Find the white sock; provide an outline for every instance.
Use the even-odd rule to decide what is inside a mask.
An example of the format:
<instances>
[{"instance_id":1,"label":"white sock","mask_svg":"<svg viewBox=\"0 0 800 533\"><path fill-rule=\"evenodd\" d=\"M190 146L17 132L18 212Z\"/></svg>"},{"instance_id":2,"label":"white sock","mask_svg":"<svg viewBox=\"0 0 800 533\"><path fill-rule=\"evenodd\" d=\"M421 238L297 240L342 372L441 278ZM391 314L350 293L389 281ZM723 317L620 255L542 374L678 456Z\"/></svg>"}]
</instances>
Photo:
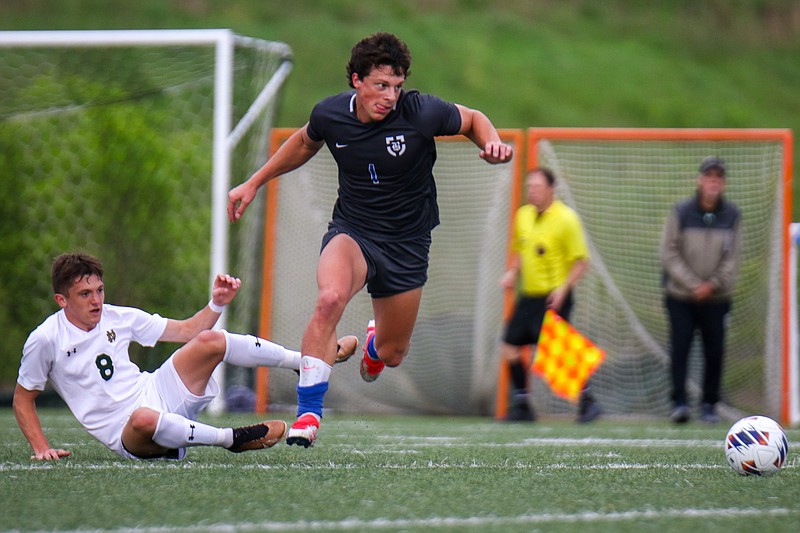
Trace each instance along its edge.
<instances>
[{"instance_id":1,"label":"white sock","mask_svg":"<svg viewBox=\"0 0 800 533\"><path fill-rule=\"evenodd\" d=\"M319 383L328 382L332 367L321 359L310 356L302 356L300 360L300 378L298 382L298 386L303 387L312 386Z\"/></svg>"},{"instance_id":2,"label":"white sock","mask_svg":"<svg viewBox=\"0 0 800 533\"><path fill-rule=\"evenodd\" d=\"M229 428L219 428L194 421L173 413L161 413L153 437L153 441L166 448L173 449L192 446L209 445L228 447L233 445L233 430Z\"/></svg>"},{"instance_id":3,"label":"white sock","mask_svg":"<svg viewBox=\"0 0 800 533\"><path fill-rule=\"evenodd\" d=\"M255 336L231 333L223 330L226 340L226 350L223 360L236 366L252 368L261 366L268 367L289 368L299 370L301 353L289 350L277 344Z\"/></svg>"}]
</instances>

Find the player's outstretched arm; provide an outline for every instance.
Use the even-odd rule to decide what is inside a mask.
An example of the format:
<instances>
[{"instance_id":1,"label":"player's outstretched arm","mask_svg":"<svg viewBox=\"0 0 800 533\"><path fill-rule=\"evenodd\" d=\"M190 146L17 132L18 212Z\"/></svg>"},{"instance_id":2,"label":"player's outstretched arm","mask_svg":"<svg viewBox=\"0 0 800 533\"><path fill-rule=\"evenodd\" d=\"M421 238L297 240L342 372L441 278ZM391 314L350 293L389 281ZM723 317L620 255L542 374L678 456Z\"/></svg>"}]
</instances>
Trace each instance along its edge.
<instances>
[{"instance_id":1,"label":"player's outstretched arm","mask_svg":"<svg viewBox=\"0 0 800 533\"><path fill-rule=\"evenodd\" d=\"M17 383L13 399L13 409L18 424L24 436L32 446L34 454L30 459L41 460L57 460L62 457L70 456L71 452L61 449L55 449L51 447L43 432L40 420L37 413L35 403L40 391L28 390Z\"/></svg>"},{"instance_id":2,"label":"player's outstretched arm","mask_svg":"<svg viewBox=\"0 0 800 533\"><path fill-rule=\"evenodd\" d=\"M312 141L306 133L307 125L293 133L268 161L246 181L228 192L228 216L231 223L239 220L248 206L254 199L259 188L270 180L295 169L303 165L317 153L324 143Z\"/></svg>"},{"instance_id":3,"label":"player's outstretched arm","mask_svg":"<svg viewBox=\"0 0 800 533\"><path fill-rule=\"evenodd\" d=\"M462 125L459 133L470 139L481 150L480 157L490 164L495 164L509 162L513 157L513 148L509 145L502 142L496 129L486 115L479 111L456 104L461 114Z\"/></svg>"},{"instance_id":4,"label":"player's outstretched arm","mask_svg":"<svg viewBox=\"0 0 800 533\"><path fill-rule=\"evenodd\" d=\"M192 317L182 320L169 319L159 341L166 342L187 342L196 336L202 331L210 329L215 325L222 311L213 309L211 303L218 309L227 305L234 299L241 284L241 280L226 274L217 274L212 289L212 296L210 304L201 309Z\"/></svg>"}]
</instances>

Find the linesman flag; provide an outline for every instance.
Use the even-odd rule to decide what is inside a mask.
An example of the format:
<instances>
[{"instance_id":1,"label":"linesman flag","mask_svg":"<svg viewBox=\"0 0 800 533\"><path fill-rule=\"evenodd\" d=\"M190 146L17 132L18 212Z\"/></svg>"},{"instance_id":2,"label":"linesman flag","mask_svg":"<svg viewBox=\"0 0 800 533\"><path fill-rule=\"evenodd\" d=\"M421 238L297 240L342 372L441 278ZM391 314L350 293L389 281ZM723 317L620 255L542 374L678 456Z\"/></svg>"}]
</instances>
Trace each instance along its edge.
<instances>
[{"instance_id":1,"label":"linesman flag","mask_svg":"<svg viewBox=\"0 0 800 533\"><path fill-rule=\"evenodd\" d=\"M557 396L576 403L584 386L590 377L605 359L605 352L594 344L574 328L565 320L552 310L547 310L542 326L532 370L543 378Z\"/></svg>"}]
</instances>

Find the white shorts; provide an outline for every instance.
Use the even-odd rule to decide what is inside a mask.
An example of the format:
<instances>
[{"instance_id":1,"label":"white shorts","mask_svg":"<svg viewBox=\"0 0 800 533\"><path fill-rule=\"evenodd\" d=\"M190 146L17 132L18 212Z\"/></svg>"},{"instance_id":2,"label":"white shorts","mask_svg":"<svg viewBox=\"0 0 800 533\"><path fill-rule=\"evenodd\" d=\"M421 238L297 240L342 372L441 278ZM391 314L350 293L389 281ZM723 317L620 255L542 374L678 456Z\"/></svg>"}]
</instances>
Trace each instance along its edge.
<instances>
[{"instance_id":1,"label":"white shorts","mask_svg":"<svg viewBox=\"0 0 800 533\"><path fill-rule=\"evenodd\" d=\"M141 459L125 449L121 441L122 430L134 410L141 407L145 407L160 412L167 412L177 414L192 420L196 420L199 414L220 392L219 386L212 374L210 378L203 396L198 396L189 391L179 376L174 366L173 360L174 352L159 368L152 372L143 372L141 382L141 389L138 400L118 421L119 429L111 442L105 443L107 447L120 456L131 459ZM176 456L171 455L164 458L181 459L186 455L186 448L179 448Z\"/></svg>"}]
</instances>

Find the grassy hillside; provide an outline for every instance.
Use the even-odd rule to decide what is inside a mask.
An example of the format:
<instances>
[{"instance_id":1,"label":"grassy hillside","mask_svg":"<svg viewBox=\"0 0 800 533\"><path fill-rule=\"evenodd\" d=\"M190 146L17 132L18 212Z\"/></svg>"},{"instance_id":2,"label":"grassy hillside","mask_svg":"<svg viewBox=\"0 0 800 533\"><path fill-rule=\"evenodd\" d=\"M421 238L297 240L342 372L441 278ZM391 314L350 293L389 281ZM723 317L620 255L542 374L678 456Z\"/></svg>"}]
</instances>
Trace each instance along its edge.
<instances>
[{"instance_id":1,"label":"grassy hillside","mask_svg":"<svg viewBox=\"0 0 800 533\"><path fill-rule=\"evenodd\" d=\"M277 125L298 126L304 123L313 104L323 96L346 89L345 66L351 45L360 37L378 30L394 31L409 43L414 59L408 86L484 110L499 127L557 126L744 127L788 127L800 133L797 93L800 86L800 3L790 0L663 0L657 3L640 0L500 0L493 2L446 0L375 1L369 0L140 0L136 2L116 0L6 0L0 4L0 29L230 28L241 34L289 43L297 62L286 88Z\"/></svg>"}]
</instances>

